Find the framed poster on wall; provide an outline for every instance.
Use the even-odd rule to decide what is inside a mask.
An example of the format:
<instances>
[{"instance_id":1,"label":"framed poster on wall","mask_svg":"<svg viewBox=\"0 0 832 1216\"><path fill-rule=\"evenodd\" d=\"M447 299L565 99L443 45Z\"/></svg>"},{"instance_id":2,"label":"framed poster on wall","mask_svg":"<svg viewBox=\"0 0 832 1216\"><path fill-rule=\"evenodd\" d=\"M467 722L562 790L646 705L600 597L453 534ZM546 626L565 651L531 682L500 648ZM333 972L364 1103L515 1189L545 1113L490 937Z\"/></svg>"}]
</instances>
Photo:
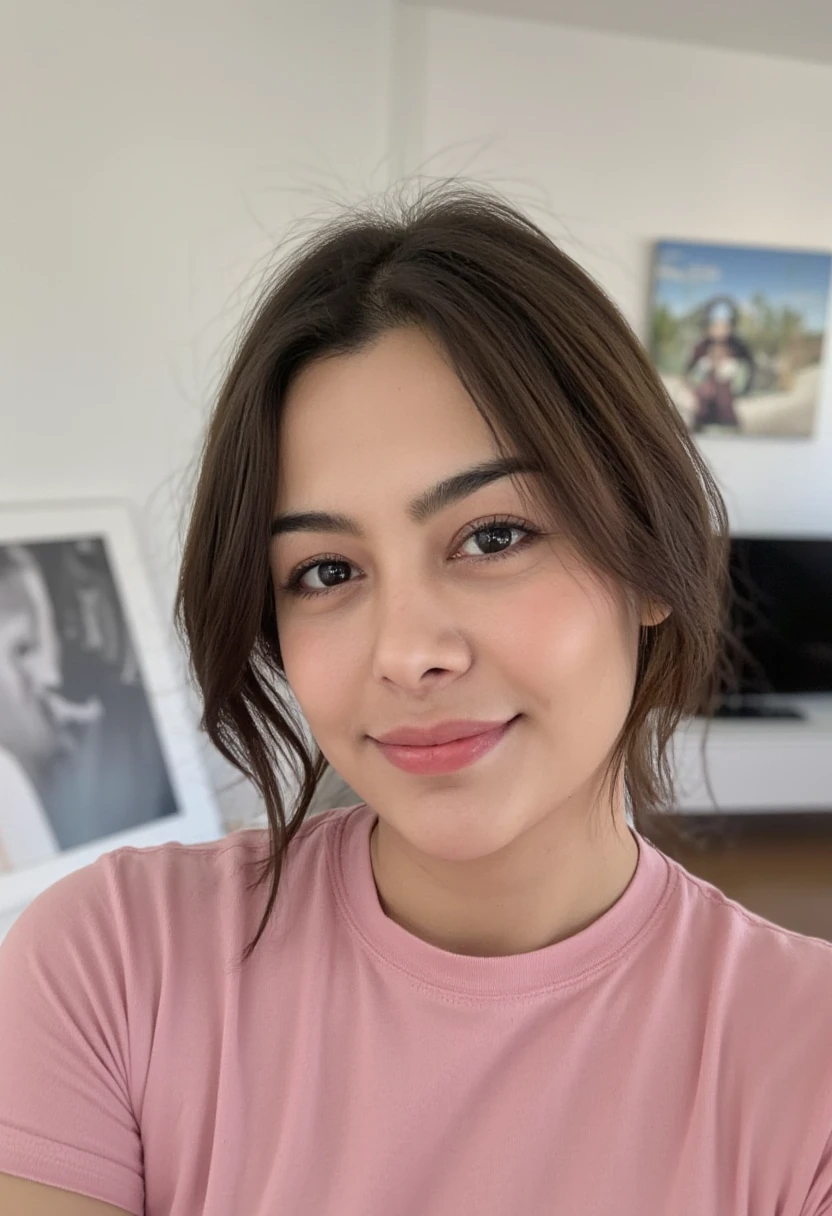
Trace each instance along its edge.
<instances>
[{"instance_id":1,"label":"framed poster on wall","mask_svg":"<svg viewBox=\"0 0 832 1216\"><path fill-rule=\"evenodd\" d=\"M692 433L719 436L810 437L815 431L820 400L832 262L831 253L660 240L654 250L650 308L649 345L651 356L671 397Z\"/></svg>"},{"instance_id":2,"label":"framed poster on wall","mask_svg":"<svg viewBox=\"0 0 832 1216\"><path fill-rule=\"evenodd\" d=\"M120 845L149 846L175 840L187 843L219 838L224 831L200 755L196 731L188 713L182 675L176 673L171 650L172 631L162 627L128 508L118 503L0 507L0 915L6 922L50 883Z\"/></svg>"}]
</instances>

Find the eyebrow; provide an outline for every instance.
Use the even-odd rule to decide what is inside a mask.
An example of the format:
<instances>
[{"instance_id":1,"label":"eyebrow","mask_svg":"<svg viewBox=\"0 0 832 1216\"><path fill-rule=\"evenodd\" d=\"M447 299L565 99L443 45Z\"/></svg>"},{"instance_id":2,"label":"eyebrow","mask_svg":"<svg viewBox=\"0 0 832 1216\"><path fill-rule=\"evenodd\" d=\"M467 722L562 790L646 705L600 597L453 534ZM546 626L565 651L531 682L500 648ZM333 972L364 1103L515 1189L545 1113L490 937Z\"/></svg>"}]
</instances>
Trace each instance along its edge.
<instances>
[{"instance_id":1,"label":"eyebrow","mask_svg":"<svg viewBox=\"0 0 832 1216\"><path fill-rule=\"evenodd\" d=\"M440 481L410 501L406 507L407 514L415 523L422 523L455 502L469 496L488 484L505 477L525 473L535 473L543 471L538 464L516 457L508 457L480 463ZM364 534L358 522L349 516L322 511L312 510L278 515L272 521L271 536L293 532L305 532L320 531L340 533L362 538Z\"/></svg>"}]
</instances>

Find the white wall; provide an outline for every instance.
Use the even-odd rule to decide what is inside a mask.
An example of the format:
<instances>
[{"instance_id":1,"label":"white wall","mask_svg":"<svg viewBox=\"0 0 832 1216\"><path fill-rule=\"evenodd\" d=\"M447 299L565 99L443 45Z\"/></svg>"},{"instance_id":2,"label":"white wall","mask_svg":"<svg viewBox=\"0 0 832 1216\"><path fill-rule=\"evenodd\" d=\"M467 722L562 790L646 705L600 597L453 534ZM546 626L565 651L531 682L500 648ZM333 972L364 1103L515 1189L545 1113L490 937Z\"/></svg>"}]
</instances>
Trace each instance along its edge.
<instances>
[{"instance_id":1,"label":"white wall","mask_svg":"<svg viewBox=\"0 0 832 1216\"><path fill-rule=\"evenodd\" d=\"M135 510L162 611L170 617L178 550L178 533L201 431L240 310L289 222L336 199L353 198L387 185L391 0L147 0L133 4L118 0L4 0L0 14L0 145L3 149L3 188L0 192L0 502L110 497L129 500ZM223 809L233 816L237 794L227 794ZM215 779L221 783L228 771L216 760Z\"/></svg>"},{"instance_id":2,"label":"white wall","mask_svg":"<svg viewBox=\"0 0 832 1216\"><path fill-rule=\"evenodd\" d=\"M832 244L832 161L827 130L832 107L832 68L457 13L401 7L391 0L148 0L133 5L120 0L5 0L0 9L0 143L4 155L0 213L0 502L127 498L136 514L162 612L169 615L179 552L179 532L200 436L237 320L291 220L320 211L329 198L357 198L420 166L436 174L465 171L501 186L524 202L600 280L643 333L649 244L658 235L826 247ZM828 532L832 514L832 383L828 374L817 440L705 443L737 527ZM255 803L240 787L220 796L225 815L248 814ZM213 780L221 786L230 774L209 752Z\"/></svg>"},{"instance_id":3,"label":"white wall","mask_svg":"<svg viewBox=\"0 0 832 1216\"><path fill-rule=\"evenodd\" d=\"M650 244L660 237L820 248L832 247L832 67L597 32L435 9L408 9L409 32L397 45L411 103L402 126L407 168L439 175L457 171L492 183L526 204L536 217L608 290L644 338ZM725 493L735 530L832 532L832 354L829 350L820 419L815 440L702 440L702 446Z\"/></svg>"}]
</instances>

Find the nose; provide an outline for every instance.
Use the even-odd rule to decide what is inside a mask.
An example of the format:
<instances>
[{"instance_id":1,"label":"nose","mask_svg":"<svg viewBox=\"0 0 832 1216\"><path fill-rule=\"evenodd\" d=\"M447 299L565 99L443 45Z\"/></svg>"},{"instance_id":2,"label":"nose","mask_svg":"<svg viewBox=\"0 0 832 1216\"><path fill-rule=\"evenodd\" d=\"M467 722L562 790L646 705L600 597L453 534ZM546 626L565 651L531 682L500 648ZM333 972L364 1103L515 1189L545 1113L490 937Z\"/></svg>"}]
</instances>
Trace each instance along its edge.
<instances>
[{"instance_id":1,"label":"nose","mask_svg":"<svg viewBox=\"0 0 832 1216\"><path fill-rule=\"evenodd\" d=\"M374 608L372 643L373 678L394 684L411 692L436 690L437 686L450 682L469 669L472 661L471 649L463 623L458 620L437 588L429 581L413 578L379 593Z\"/></svg>"}]
</instances>

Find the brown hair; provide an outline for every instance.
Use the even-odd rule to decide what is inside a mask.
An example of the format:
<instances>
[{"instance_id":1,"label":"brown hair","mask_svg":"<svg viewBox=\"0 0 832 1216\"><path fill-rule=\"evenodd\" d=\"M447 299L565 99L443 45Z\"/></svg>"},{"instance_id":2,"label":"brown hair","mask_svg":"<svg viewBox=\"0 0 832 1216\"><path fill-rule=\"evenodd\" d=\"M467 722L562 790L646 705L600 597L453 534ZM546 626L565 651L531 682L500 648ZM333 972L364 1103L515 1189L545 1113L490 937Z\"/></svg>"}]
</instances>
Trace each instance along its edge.
<instances>
[{"instance_id":1,"label":"brown hair","mask_svg":"<svg viewBox=\"0 0 832 1216\"><path fill-rule=\"evenodd\" d=\"M245 960L262 936L275 902L285 851L303 822L328 763L318 748L309 750L283 671L269 566L270 524L275 494L279 418L289 383L301 367L322 355L356 351L395 326L420 325L439 340L492 432L500 453L536 462L544 471L544 499L588 562L618 583L672 611L659 626L642 628L633 701L610 763L614 783L622 772L636 830L669 840L673 785L667 746L682 717L694 713L715 696L727 595L727 518L720 492L644 350L622 315L592 279L530 220L491 192L451 183L421 189L414 200L373 202L328 222L283 265L254 308L226 374L206 439L178 587L177 613L204 701L203 727L220 752L256 785L265 803L271 845L256 884L271 880L265 910ZM300 782L297 809L288 824L278 779L278 760L289 761Z\"/></svg>"}]
</instances>

